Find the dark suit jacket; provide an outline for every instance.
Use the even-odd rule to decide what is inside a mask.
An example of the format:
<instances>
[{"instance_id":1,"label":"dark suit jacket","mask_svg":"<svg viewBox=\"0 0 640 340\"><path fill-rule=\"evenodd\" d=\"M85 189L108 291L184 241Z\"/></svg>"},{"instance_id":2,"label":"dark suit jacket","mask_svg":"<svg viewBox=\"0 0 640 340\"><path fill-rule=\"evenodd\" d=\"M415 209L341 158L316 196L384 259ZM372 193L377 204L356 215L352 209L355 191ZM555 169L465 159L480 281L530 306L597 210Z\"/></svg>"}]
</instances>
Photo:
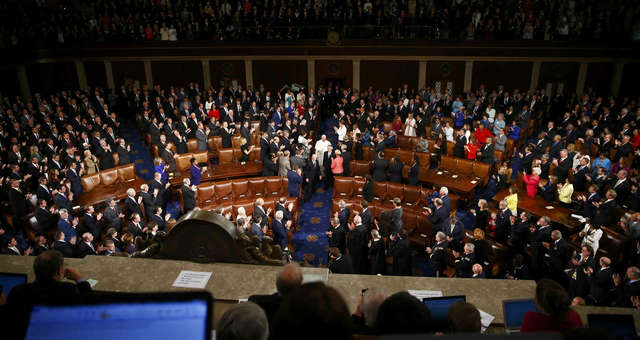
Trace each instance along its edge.
<instances>
[{"instance_id":1,"label":"dark suit jacket","mask_svg":"<svg viewBox=\"0 0 640 340\"><path fill-rule=\"evenodd\" d=\"M385 181L387 180L386 171L389 165L389 162L385 159L376 159L373 163L373 180L376 181Z\"/></svg>"},{"instance_id":2,"label":"dark suit jacket","mask_svg":"<svg viewBox=\"0 0 640 340\"><path fill-rule=\"evenodd\" d=\"M278 167L277 166L272 160L270 157L266 157L263 161L263 165L262 176L276 176L278 171Z\"/></svg>"},{"instance_id":3,"label":"dark suit jacket","mask_svg":"<svg viewBox=\"0 0 640 340\"><path fill-rule=\"evenodd\" d=\"M480 161L486 164L493 164L494 160L494 150L495 148L493 144L490 144L485 146L480 150L482 153Z\"/></svg>"},{"instance_id":4,"label":"dark suit jacket","mask_svg":"<svg viewBox=\"0 0 640 340\"><path fill-rule=\"evenodd\" d=\"M354 270L352 260L349 255L342 255L342 256L332 261L329 265L329 269L331 273L338 274L353 274Z\"/></svg>"},{"instance_id":5,"label":"dark suit jacket","mask_svg":"<svg viewBox=\"0 0 640 340\"><path fill-rule=\"evenodd\" d=\"M264 310L270 325L272 325L275 315L281 304L283 299L282 295L275 293L271 295L253 295L248 298L248 300L260 306Z\"/></svg>"},{"instance_id":6,"label":"dark suit jacket","mask_svg":"<svg viewBox=\"0 0 640 340\"><path fill-rule=\"evenodd\" d=\"M135 196L133 199L129 197L128 196L125 200L125 205L128 217L129 216L130 216L134 213L136 213L142 216L142 209L135 198Z\"/></svg>"},{"instance_id":7,"label":"dark suit jacket","mask_svg":"<svg viewBox=\"0 0 640 340\"><path fill-rule=\"evenodd\" d=\"M99 238L101 234L101 227L99 224L95 215L90 216L86 214L84 214L81 219L83 225L87 230L89 232L94 236L94 239L99 239Z\"/></svg>"},{"instance_id":8,"label":"dark suit jacket","mask_svg":"<svg viewBox=\"0 0 640 340\"><path fill-rule=\"evenodd\" d=\"M365 182L362 193L363 197L367 202L371 202L373 200L374 194L373 185L373 181L367 181L369 182Z\"/></svg>"},{"instance_id":9,"label":"dark suit jacket","mask_svg":"<svg viewBox=\"0 0 640 340\"><path fill-rule=\"evenodd\" d=\"M465 234L464 229L463 223L458 221L454 226L453 230L451 230L451 225L449 224L448 226L444 226L445 230L443 230L446 236L453 238L453 243L455 244L450 244L455 248L453 249L461 250L461 245L464 239Z\"/></svg>"},{"instance_id":10,"label":"dark suit jacket","mask_svg":"<svg viewBox=\"0 0 640 340\"><path fill-rule=\"evenodd\" d=\"M192 189L186 186L184 184L181 189L183 201L183 205L184 213L190 211L194 208L196 204L195 199L195 192L191 190Z\"/></svg>"},{"instance_id":11,"label":"dark suit jacket","mask_svg":"<svg viewBox=\"0 0 640 340\"><path fill-rule=\"evenodd\" d=\"M564 239L561 239L556 242L551 241L551 245L547 252L551 258L551 264L552 270L556 273L558 273L565 269L569 255L569 251L567 243Z\"/></svg>"},{"instance_id":12,"label":"dark suit jacket","mask_svg":"<svg viewBox=\"0 0 640 340\"><path fill-rule=\"evenodd\" d=\"M41 232L46 232L52 229L56 224L57 216L52 214L49 210L37 207L34 214L38 223L40 233Z\"/></svg>"},{"instance_id":13,"label":"dark suit jacket","mask_svg":"<svg viewBox=\"0 0 640 340\"><path fill-rule=\"evenodd\" d=\"M59 241L55 241L53 247L53 249L60 251L63 255L65 257L74 257L75 253L75 249L73 245L67 242Z\"/></svg>"},{"instance_id":14,"label":"dark suit jacket","mask_svg":"<svg viewBox=\"0 0 640 340\"><path fill-rule=\"evenodd\" d=\"M80 241L80 243L77 248L77 257L82 258L83 258L88 255L97 255L95 248L95 245L93 249L83 241Z\"/></svg>"},{"instance_id":15,"label":"dark suit jacket","mask_svg":"<svg viewBox=\"0 0 640 340\"><path fill-rule=\"evenodd\" d=\"M334 247L339 249L342 254L344 254L346 250L346 229L339 225L336 227L330 227L329 229L332 233L331 237L329 238L328 243L329 247Z\"/></svg>"},{"instance_id":16,"label":"dark suit jacket","mask_svg":"<svg viewBox=\"0 0 640 340\"><path fill-rule=\"evenodd\" d=\"M142 229L144 229L144 224L141 219L139 226L140 224L140 228L139 228L134 225L133 221L128 224L128 226L127 231L133 235L135 239L136 236L143 236L143 232Z\"/></svg>"},{"instance_id":17,"label":"dark suit jacket","mask_svg":"<svg viewBox=\"0 0 640 340\"><path fill-rule=\"evenodd\" d=\"M443 231L446 229L446 225L449 224L449 214L445 211L444 207L440 207L434 211L429 217L429 219L432 224L433 233L434 235L439 231Z\"/></svg>"},{"instance_id":18,"label":"dark suit jacket","mask_svg":"<svg viewBox=\"0 0 640 340\"><path fill-rule=\"evenodd\" d=\"M72 206L72 202L68 199L66 195L59 193L55 195L54 200L55 204L58 209L67 209L71 214L73 210Z\"/></svg>"},{"instance_id":19,"label":"dark suit jacket","mask_svg":"<svg viewBox=\"0 0 640 340\"><path fill-rule=\"evenodd\" d=\"M272 228L274 237L273 238L275 243L280 245L283 250L287 247L288 241L288 233L283 223L275 219L274 219L272 223Z\"/></svg>"},{"instance_id":20,"label":"dark suit jacket","mask_svg":"<svg viewBox=\"0 0 640 340\"><path fill-rule=\"evenodd\" d=\"M107 228L111 228L112 227L119 231L121 228L121 221L119 215L121 213L119 208L116 204L113 208L109 207L106 208L103 215L107 223Z\"/></svg>"},{"instance_id":21,"label":"dark suit jacket","mask_svg":"<svg viewBox=\"0 0 640 340\"><path fill-rule=\"evenodd\" d=\"M364 209L360 214L361 219L362 223L367 229L369 231L371 230L373 226L372 225L373 221L372 220L372 214L370 209L368 207L365 211Z\"/></svg>"}]
</instances>

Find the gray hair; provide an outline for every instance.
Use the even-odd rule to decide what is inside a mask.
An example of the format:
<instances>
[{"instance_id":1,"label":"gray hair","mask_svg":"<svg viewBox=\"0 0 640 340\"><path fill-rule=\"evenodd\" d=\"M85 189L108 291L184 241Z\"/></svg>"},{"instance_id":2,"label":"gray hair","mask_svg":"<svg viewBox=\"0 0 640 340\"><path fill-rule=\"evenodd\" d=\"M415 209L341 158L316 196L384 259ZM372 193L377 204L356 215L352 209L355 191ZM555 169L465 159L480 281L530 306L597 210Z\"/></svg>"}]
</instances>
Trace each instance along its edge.
<instances>
[{"instance_id":1,"label":"gray hair","mask_svg":"<svg viewBox=\"0 0 640 340\"><path fill-rule=\"evenodd\" d=\"M231 306L220 318L216 332L216 338L221 340L244 339L251 339L266 340L269 336L269 329L268 320L264 311L260 306L252 302L246 302Z\"/></svg>"},{"instance_id":2,"label":"gray hair","mask_svg":"<svg viewBox=\"0 0 640 340\"><path fill-rule=\"evenodd\" d=\"M131 188L128 188L126 192L128 196L135 196L136 192L135 189Z\"/></svg>"},{"instance_id":3,"label":"gray hair","mask_svg":"<svg viewBox=\"0 0 640 340\"><path fill-rule=\"evenodd\" d=\"M475 250L475 245L472 243L466 243L464 246L465 249L467 249L472 252Z\"/></svg>"},{"instance_id":4,"label":"gray hair","mask_svg":"<svg viewBox=\"0 0 640 340\"><path fill-rule=\"evenodd\" d=\"M64 208L62 209L60 209L59 212L60 215L64 214L68 214L68 210Z\"/></svg>"},{"instance_id":5,"label":"gray hair","mask_svg":"<svg viewBox=\"0 0 640 340\"><path fill-rule=\"evenodd\" d=\"M339 208L342 209L346 207L346 204L344 200L340 200L338 203Z\"/></svg>"},{"instance_id":6,"label":"gray hair","mask_svg":"<svg viewBox=\"0 0 640 340\"><path fill-rule=\"evenodd\" d=\"M448 195L448 188L445 186L444 186L440 188L440 195L441 193L444 197L444 195Z\"/></svg>"},{"instance_id":7,"label":"gray hair","mask_svg":"<svg viewBox=\"0 0 640 340\"><path fill-rule=\"evenodd\" d=\"M282 210L279 210L275 212L275 217L278 221L279 220L283 219L283 214Z\"/></svg>"},{"instance_id":8,"label":"gray hair","mask_svg":"<svg viewBox=\"0 0 640 340\"><path fill-rule=\"evenodd\" d=\"M376 318L379 307L386 298L387 296L386 292L382 289L378 288L367 289L362 298L362 309L364 320L366 325L372 327L376 324Z\"/></svg>"},{"instance_id":9,"label":"gray hair","mask_svg":"<svg viewBox=\"0 0 640 340\"><path fill-rule=\"evenodd\" d=\"M444 232L440 231L439 230L436 234L436 239L440 240L444 240L446 238L446 234Z\"/></svg>"}]
</instances>

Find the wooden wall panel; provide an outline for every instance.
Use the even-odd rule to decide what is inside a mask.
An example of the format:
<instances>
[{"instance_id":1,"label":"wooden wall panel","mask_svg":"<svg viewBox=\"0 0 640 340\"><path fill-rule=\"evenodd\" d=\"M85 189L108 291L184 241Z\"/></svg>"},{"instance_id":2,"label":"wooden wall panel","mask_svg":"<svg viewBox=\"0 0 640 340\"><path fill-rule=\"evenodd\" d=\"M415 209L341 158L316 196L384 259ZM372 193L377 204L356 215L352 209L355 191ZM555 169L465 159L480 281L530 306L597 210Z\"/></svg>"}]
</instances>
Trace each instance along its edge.
<instances>
[{"instance_id":1,"label":"wooden wall panel","mask_svg":"<svg viewBox=\"0 0 640 340\"><path fill-rule=\"evenodd\" d=\"M119 61L115 62L111 62L115 88L119 89L121 85L133 83L137 81L142 85L146 83L144 64L142 61Z\"/></svg>"},{"instance_id":2,"label":"wooden wall panel","mask_svg":"<svg viewBox=\"0 0 640 340\"><path fill-rule=\"evenodd\" d=\"M587 69L587 74L585 83L584 90L587 91L591 88L595 91L597 95L606 95L610 93L610 89L613 72L613 63L589 63Z\"/></svg>"},{"instance_id":3,"label":"wooden wall panel","mask_svg":"<svg viewBox=\"0 0 640 340\"><path fill-rule=\"evenodd\" d=\"M154 85L159 85L164 88L168 88L170 86L179 87L188 87L189 82L199 83L201 89L203 85L203 74L201 61L152 61L151 66L153 77L153 81Z\"/></svg>"},{"instance_id":4,"label":"wooden wall panel","mask_svg":"<svg viewBox=\"0 0 640 340\"><path fill-rule=\"evenodd\" d=\"M58 62L54 63L48 63L32 64L27 66L27 75L32 94L39 92L43 94L47 94L58 90L77 89L78 87L78 80L76 70L75 63L71 62Z\"/></svg>"},{"instance_id":5,"label":"wooden wall panel","mask_svg":"<svg viewBox=\"0 0 640 340\"><path fill-rule=\"evenodd\" d=\"M396 88L401 87L405 84L409 84L409 88L416 88L418 81L418 73L419 65L418 61L360 61L360 85L363 89L372 86L378 89L388 89L389 87Z\"/></svg>"},{"instance_id":6,"label":"wooden wall panel","mask_svg":"<svg viewBox=\"0 0 640 340\"><path fill-rule=\"evenodd\" d=\"M353 62L350 60L339 60L335 61L331 60L315 60L315 76L316 84L313 84L314 87L318 87L318 85L328 86L328 81L332 80L340 82L341 81L343 86L347 88L351 88L353 83Z\"/></svg>"},{"instance_id":7,"label":"wooden wall panel","mask_svg":"<svg viewBox=\"0 0 640 340\"><path fill-rule=\"evenodd\" d=\"M87 83L90 88L97 87L106 88L108 87L105 69L104 62L84 62L85 69L85 73L87 78ZM117 89L119 88L119 84L115 84Z\"/></svg>"},{"instance_id":8,"label":"wooden wall panel","mask_svg":"<svg viewBox=\"0 0 640 340\"><path fill-rule=\"evenodd\" d=\"M477 90L482 83L488 91L495 89L500 85L504 85L505 89L512 91L518 88L521 92L525 92L529 89L531 77L532 62L473 62L472 83L471 90Z\"/></svg>"},{"instance_id":9,"label":"wooden wall panel","mask_svg":"<svg viewBox=\"0 0 640 340\"><path fill-rule=\"evenodd\" d=\"M427 61L427 74L426 76L427 86L432 87L436 81L452 81L454 94L461 94L464 86L465 62L459 61Z\"/></svg>"},{"instance_id":10,"label":"wooden wall panel","mask_svg":"<svg viewBox=\"0 0 640 340\"><path fill-rule=\"evenodd\" d=\"M307 86L307 63L305 60L295 61L264 61L253 61L253 79L254 87L258 88L261 83L265 85L265 89L278 90L285 84L296 83Z\"/></svg>"},{"instance_id":11,"label":"wooden wall panel","mask_svg":"<svg viewBox=\"0 0 640 340\"><path fill-rule=\"evenodd\" d=\"M543 62L541 65L538 87L541 88L546 88L546 84L550 83L554 84L553 90L554 94L556 89L556 84L560 83L564 83L564 90L566 94L573 93L576 89L577 79L579 68L579 63L575 62Z\"/></svg>"},{"instance_id":12,"label":"wooden wall panel","mask_svg":"<svg viewBox=\"0 0 640 340\"><path fill-rule=\"evenodd\" d=\"M228 61L210 61L210 71L211 83L216 89L235 80L244 87L246 82L245 69L245 62L242 60L232 60Z\"/></svg>"},{"instance_id":13,"label":"wooden wall panel","mask_svg":"<svg viewBox=\"0 0 640 340\"><path fill-rule=\"evenodd\" d=\"M619 95L624 96L630 96L636 98L638 97L638 79L640 79L640 62L634 63L626 63L624 66L622 81L620 89Z\"/></svg>"}]
</instances>

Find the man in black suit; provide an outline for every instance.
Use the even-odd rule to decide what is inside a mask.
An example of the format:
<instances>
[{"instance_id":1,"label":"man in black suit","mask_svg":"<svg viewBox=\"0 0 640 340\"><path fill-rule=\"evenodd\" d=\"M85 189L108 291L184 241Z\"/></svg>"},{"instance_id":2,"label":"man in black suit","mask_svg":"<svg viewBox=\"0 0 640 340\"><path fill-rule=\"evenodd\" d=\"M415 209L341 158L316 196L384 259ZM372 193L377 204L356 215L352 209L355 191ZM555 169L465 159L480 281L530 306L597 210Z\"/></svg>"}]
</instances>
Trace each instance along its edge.
<instances>
[{"instance_id":1,"label":"man in black suit","mask_svg":"<svg viewBox=\"0 0 640 340\"><path fill-rule=\"evenodd\" d=\"M589 174L589 169L588 167L589 163L589 159L586 157L581 157L579 164L574 170L573 175L573 181L574 191L579 192L584 192L586 187L587 180L586 176L590 175Z\"/></svg>"},{"instance_id":2,"label":"man in black suit","mask_svg":"<svg viewBox=\"0 0 640 340\"><path fill-rule=\"evenodd\" d=\"M127 197L125 200L126 216L130 216L135 213L142 215L142 208L141 206L143 197L141 195L137 199L136 197L136 193L134 188L131 188L127 189Z\"/></svg>"},{"instance_id":3,"label":"man in black suit","mask_svg":"<svg viewBox=\"0 0 640 340\"><path fill-rule=\"evenodd\" d=\"M121 219L126 216L121 212L119 207L117 206L116 201L112 199L107 199L107 206L104 211L104 216L106 223L106 228L114 228L118 231L122 230L121 229Z\"/></svg>"},{"instance_id":4,"label":"man in black suit","mask_svg":"<svg viewBox=\"0 0 640 340\"><path fill-rule=\"evenodd\" d=\"M597 186L593 184L589 186L587 195L582 195L578 196L578 199L583 201L583 211L582 215L586 218L593 218L597 212L597 208L596 203L600 203L600 198L597 192L598 188Z\"/></svg>"},{"instance_id":5,"label":"man in black suit","mask_svg":"<svg viewBox=\"0 0 640 340\"><path fill-rule=\"evenodd\" d=\"M595 300L597 306L607 306L611 303L612 293L615 287L613 279L614 270L610 267L611 261L608 257L602 256L599 261L600 268L596 270L596 269L589 267L583 269L585 273L590 279L590 291L589 295Z\"/></svg>"},{"instance_id":6,"label":"man in black suit","mask_svg":"<svg viewBox=\"0 0 640 340\"><path fill-rule=\"evenodd\" d=\"M625 134L621 142L618 140L615 141L615 146L616 152L613 159L613 162L617 162L620 158L623 158L629 156L633 151L633 147L631 143L630 142L630 136Z\"/></svg>"},{"instance_id":7,"label":"man in black suit","mask_svg":"<svg viewBox=\"0 0 640 340\"><path fill-rule=\"evenodd\" d=\"M562 237L560 230L553 230L551 233L551 238L552 242L542 242L542 246L546 248L546 253L550 259L550 274L552 278L558 282L564 282L566 277L564 272L569 256L569 252L567 242Z\"/></svg>"},{"instance_id":8,"label":"man in black suit","mask_svg":"<svg viewBox=\"0 0 640 340\"><path fill-rule=\"evenodd\" d=\"M189 212L194 209L196 205L195 196L197 190L197 186L191 184L189 178L183 178L183 187L182 185L181 190L183 205L183 211L185 214Z\"/></svg>"},{"instance_id":9,"label":"man in black suit","mask_svg":"<svg viewBox=\"0 0 640 340\"><path fill-rule=\"evenodd\" d=\"M103 216L102 213L98 213L98 214L94 216L94 207L89 205L81 219L84 227L89 232L93 235L94 239L99 239L102 233L101 222Z\"/></svg>"},{"instance_id":10,"label":"man in black suit","mask_svg":"<svg viewBox=\"0 0 640 340\"><path fill-rule=\"evenodd\" d=\"M355 274L367 274L369 269L367 260L369 235L366 229L362 224L360 216L355 216L352 223L349 226L349 231L348 235L349 241L349 253L353 262L353 269Z\"/></svg>"},{"instance_id":11,"label":"man in black suit","mask_svg":"<svg viewBox=\"0 0 640 340\"><path fill-rule=\"evenodd\" d=\"M393 200L393 208L390 213L391 220L390 233L399 233L403 228L403 221L402 217L403 215L402 204L400 198L396 197Z\"/></svg>"},{"instance_id":12,"label":"man in black suit","mask_svg":"<svg viewBox=\"0 0 640 340\"><path fill-rule=\"evenodd\" d=\"M225 148L231 148L232 146L232 137L234 132L234 128L229 128L228 122L224 121L222 124L222 128L220 131L222 139L222 147Z\"/></svg>"},{"instance_id":13,"label":"man in black suit","mask_svg":"<svg viewBox=\"0 0 640 340\"><path fill-rule=\"evenodd\" d=\"M9 203L12 209L14 217L22 217L28 214L30 210L30 204L28 200L31 196L31 194L27 194L25 195L20 187L20 180L11 180L11 188L9 191ZM16 219L13 220L16 221Z\"/></svg>"},{"instance_id":14,"label":"man in black suit","mask_svg":"<svg viewBox=\"0 0 640 340\"><path fill-rule=\"evenodd\" d=\"M328 238L328 244L329 248L337 248L342 253L346 253L346 230L340 223L339 219L335 218L332 218L328 230L326 234Z\"/></svg>"},{"instance_id":15,"label":"man in black suit","mask_svg":"<svg viewBox=\"0 0 640 340\"><path fill-rule=\"evenodd\" d=\"M48 250L37 256L34 262L35 281L31 283L27 283L19 285L13 288L7 299L7 304L11 314L9 322L12 322L19 329L23 324L26 330L26 321L32 306L38 304L49 305L68 304L81 301L82 294L87 294L92 292L90 284L86 281L78 270L71 267L65 266L63 254L55 250ZM76 282L75 283L65 282L66 279Z\"/></svg>"},{"instance_id":16,"label":"man in black suit","mask_svg":"<svg viewBox=\"0 0 640 340\"><path fill-rule=\"evenodd\" d=\"M551 159L560 159L560 153L563 147L563 146L561 142L561 136L557 134L553 136L553 142L550 147L549 151L549 155Z\"/></svg>"},{"instance_id":17,"label":"man in black suit","mask_svg":"<svg viewBox=\"0 0 640 340\"><path fill-rule=\"evenodd\" d=\"M615 287L613 294L614 296L614 306L621 307L633 307L631 300L631 297L635 297L640 296L640 268L633 266L627 268L626 273L626 277L628 281L623 282L619 274L613 274L613 279Z\"/></svg>"},{"instance_id":18,"label":"man in black suit","mask_svg":"<svg viewBox=\"0 0 640 340\"><path fill-rule=\"evenodd\" d=\"M130 155L131 147L126 145L125 140L121 138L118 143L118 145L116 149L119 159L119 165L123 165L130 164L131 162L131 157Z\"/></svg>"},{"instance_id":19,"label":"man in black suit","mask_svg":"<svg viewBox=\"0 0 640 340\"><path fill-rule=\"evenodd\" d=\"M391 242L389 249L389 254L393 257L392 274L400 276L411 276L412 265L411 264L411 253L410 240L408 239L407 230L401 229L399 233L390 235L389 238Z\"/></svg>"},{"instance_id":20,"label":"man in black suit","mask_svg":"<svg viewBox=\"0 0 640 340\"><path fill-rule=\"evenodd\" d=\"M520 219L516 216L510 215L511 229L509 241L510 241L513 248L515 254L520 254L524 253L524 248L529 238L530 229L529 221L530 217L528 213L524 211L520 213Z\"/></svg>"},{"instance_id":21,"label":"man in black suit","mask_svg":"<svg viewBox=\"0 0 640 340\"><path fill-rule=\"evenodd\" d=\"M320 174L320 168L319 164L317 160L317 153L311 153L311 159L308 163L304 173L305 177L304 181L305 185L305 191L304 200L306 201L310 200L313 194L315 194L316 188L317 190L318 182L323 178Z\"/></svg>"},{"instance_id":22,"label":"man in black suit","mask_svg":"<svg viewBox=\"0 0 640 340\"><path fill-rule=\"evenodd\" d=\"M501 242L499 243L505 244L509 233L509 228L511 223L510 221L510 217L513 213L508 209L508 205L506 200L499 201L499 210L497 213L496 223L495 236L496 241Z\"/></svg>"},{"instance_id":23,"label":"man in black suit","mask_svg":"<svg viewBox=\"0 0 640 340\"><path fill-rule=\"evenodd\" d=\"M449 223L449 214L445 210L443 206L442 200L439 198L435 198L434 201L435 211L430 208L426 208L429 215L429 220L432 225L432 231L434 234L441 230L443 233Z\"/></svg>"},{"instance_id":24,"label":"man in black suit","mask_svg":"<svg viewBox=\"0 0 640 340\"><path fill-rule=\"evenodd\" d=\"M372 227L373 229L372 223L373 223L371 210L368 207L368 203L365 199L361 200L361 205L363 210L360 213L361 220L363 225L367 228L367 231L371 231Z\"/></svg>"},{"instance_id":25,"label":"man in black suit","mask_svg":"<svg viewBox=\"0 0 640 340\"><path fill-rule=\"evenodd\" d=\"M265 159L263 159L263 163L262 176L276 176L278 172L278 167L276 163L277 161L277 156L275 153L271 153L270 157L265 157Z\"/></svg>"},{"instance_id":26,"label":"man in black suit","mask_svg":"<svg viewBox=\"0 0 640 340\"><path fill-rule=\"evenodd\" d=\"M286 197L282 197L276 202L275 207L275 212L282 211L283 215L283 219L282 222L286 224L286 222L292 219L292 215L293 203L291 203L287 205Z\"/></svg>"},{"instance_id":27,"label":"man in black suit","mask_svg":"<svg viewBox=\"0 0 640 340\"><path fill-rule=\"evenodd\" d=\"M115 163L113 157L111 147L106 143L105 139L101 139L100 144L96 151L96 155L97 155L100 161L100 169L103 170L109 169L114 167Z\"/></svg>"},{"instance_id":28,"label":"man in black suit","mask_svg":"<svg viewBox=\"0 0 640 340\"><path fill-rule=\"evenodd\" d=\"M446 235L441 231L436 233L435 239L436 243L433 247L426 247L426 251L429 255L430 262L434 273L434 277L439 277L443 275L443 273L446 268L446 257L447 255L446 250L449 246L449 245L446 239Z\"/></svg>"},{"instance_id":29,"label":"man in black suit","mask_svg":"<svg viewBox=\"0 0 640 340\"><path fill-rule=\"evenodd\" d=\"M480 161L486 164L493 164L494 160L494 152L495 148L493 144L492 145L492 141L491 137L486 139L486 143L478 152L478 156L480 156Z\"/></svg>"},{"instance_id":30,"label":"man in black suit","mask_svg":"<svg viewBox=\"0 0 640 340\"><path fill-rule=\"evenodd\" d=\"M459 251L462 249L465 234L464 229L462 222L458 221L457 216L451 216L449 219L449 225L445 227L444 232L450 248Z\"/></svg>"},{"instance_id":31,"label":"man in black suit","mask_svg":"<svg viewBox=\"0 0 640 340\"><path fill-rule=\"evenodd\" d=\"M77 257L82 258L88 255L96 255L103 249L96 249L93 243L94 238L91 232L85 232L82 236L82 240L79 244L77 248Z\"/></svg>"},{"instance_id":32,"label":"man in black suit","mask_svg":"<svg viewBox=\"0 0 640 340\"><path fill-rule=\"evenodd\" d=\"M631 183L627 177L628 175L626 170L619 170L616 175L616 179L611 181L611 189L615 190L616 194L616 201L621 205L629 203L628 200L631 190Z\"/></svg>"},{"instance_id":33,"label":"man in black suit","mask_svg":"<svg viewBox=\"0 0 640 340\"><path fill-rule=\"evenodd\" d=\"M170 218L170 214L166 214L163 218L162 214L163 210L161 206L155 206L153 209L153 214L151 217L151 221L155 222L158 227L158 230L165 231L167 231L167 223L166 223L169 219Z\"/></svg>"},{"instance_id":34,"label":"man in black suit","mask_svg":"<svg viewBox=\"0 0 640 340\"><path fill-rule=\"evenodd\" d=\"M616 201L617 193L612 188L605 193L606 200L601 203L594 203L598 208L598 212L594 220L594 225L605 226L612 226L615 222L615 217Z\"/></svg>"},{"instance_id":35,"label":"man in black suit","mask_svg":"<svg viewBox=\"0 0 640 340\"><path fill-rule=\"evenodd\" d=\"M568 156L568 150L564 149L560 151L560 159L553 161L556 166L554 173L554 175L558 177L558 183L564 183L569 174L570 169L571 171L573 161Z\"/></svg>"},{"instance_id":36,"label":"man in black suit","mask_svg":"<svg viewBox=\"0 0 640 340\"><path fill-rule=\"evenodd\" d=\"M128 225L128 232L132 234L134 237L140 236L142 237L146 232L146 226L145 228L143 221L142 223L141 215L135 213L131 215L131 221Z\"/></svg>"},{"instance_id":37,"label":"man in black suit","mask_svg":"<svg viewBox=\"0 0 640 340\"><path fill-rule=\"evenodd\" d=\"M376 160L373 161L373 165L372 169L373 173L373 180L376 181L386 181L387 177L386 172L389 166L389 162L385 159L384 158L384 154L383 152L379 152Z\"/></svg>"},{"instance_id":38,"label":"man in black suit","mask_svg":"<svg viewBox=\"0 0 640 340\"><path fill-rule=\"evenodd\" d=\"M329 255L330 259L329 268L330 272L334 274L353 274L355 273L353 264L350 255L343 254L338 248L329 248Z\"/></svg>"},{"instance_id":39,"label":"man in black suit","mask_svg":"<svg viewBox=\"0 0 640 340\"><path fill-rule=\"evenodd\" d=\"M67 187L62 184L58 186L57 192L54 196L54 200L56 207L58 210L62 209L66 209L70 212L74 211L73 210L73 206L72 201L73 194L71 193L67 194Z\"/></svg>"},{"instance_id":40,"label":"man in black suit","mask_svg":"<svg viewBox=\"0 0 640 340\"><path fill-rule=\"evenodd\" d=\"M65 172L67 173L67 177L71 183L71 192L73 192L74 196L79 196L82 192L82 186L81 177L84 171L80 169L78 170L76 162L72 162L69 166L69 169Z\"/></svg>"},{"instance_id":41,"label":"man in black suit","mask_svg":"<svg viewBox=\"0 0 640 340\"><path fill-rule=\"evenodd\" d=\"M75 244L76 240L72 239L72 243L65 241L65 234L61 231L57 231L55 235L55 240L53 244L53 248L61 253L65 257L75 257Z\"/></svg>"},{"instance_id":42,"label":"man in black suit","mask_svg":"<svg viewBox=\"0 0 640 340\"><path fill-rule=\"evenodd\" d=\"M275 285L276 285L277 292L270 295L253 295L248 298L248 300L257 304L264 310L270 325L272 325L275 316L284 298L297 288L302 285L303 277L300 267L297 263L292 263L284 266L277 276Z\"/></svg>"},{"instance_id":43,"label":"man in black suit","mask_svg":"<svg viewBox=\"0 0 640 340\"><path fill-rule=\"evenodd\" d=\"M465 154L464 147L467 143L467 138L466 138L464 130L461 129L457 131L457 135L456 140L454 147L454 156L460 158L466 158Z\"/></svg>"},{"instance_id":44,"label":"man in black suit","mask_svg":"<svg viewBox=\"0 0 640 340\"><path fill-rule=\"evenodd\" d=\"M57 225L57 217L55 214L55 208L52 206L47 209L47 201L40 199L38 208L36 208L34 214L38 224L37 232L44 234L50 230Z\"/></svg>"},{"instance_id":45,"label":"man in black suit","mask_svg":"<svg viewBox=\"0 0 640 340\"><path fill-rule=\"evenodd\" d=\"M530 227L531 237L531 248L532 252L531 267L533 277L538 277L542 274L541 269L542 271L543 258L545 253L545 249L544 243L550 244L552 242L551 235L552 231L551 226L551 219L547 216L541 216L536 225Z\"/></svg>"}]
</instances>

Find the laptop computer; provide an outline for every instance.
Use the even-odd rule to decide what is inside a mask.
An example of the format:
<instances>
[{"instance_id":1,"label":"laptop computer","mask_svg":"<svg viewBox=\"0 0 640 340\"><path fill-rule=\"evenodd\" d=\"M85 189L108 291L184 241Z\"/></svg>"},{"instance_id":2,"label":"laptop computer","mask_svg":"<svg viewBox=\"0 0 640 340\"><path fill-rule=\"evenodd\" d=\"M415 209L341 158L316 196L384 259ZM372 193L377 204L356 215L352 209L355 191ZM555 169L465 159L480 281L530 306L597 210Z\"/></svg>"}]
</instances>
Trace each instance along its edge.
<instances>
[{"instance_id":1,"label":"laptop computer","mask_svg":"<svg viewBox=\"0 0 640 340\"><path fill-rule=\"evenodd\" d=\"M6 298L14 287L27 282L27 274L19 273L6 273L2 272L0 275L0 292L4 292Z\"/></svg>"},{"instance_id":2,"label":"laptop computer","mask_svg":"<svg viewBox=\"0 0 640 340\"><path fill-rule=\"evenodd\" d=\"M212 296L207 292L203 292L155 293L104 293L88 294L82 303L71 305L37 305L32 307L26 331L25 339L188 339L212 339Z\"/></svg>"},{"instance_id":3,"label":"laptop computer","mask_svg":"<svg viewBox=\"0 0 640 340\"><path fill-rule=\"evenodd\" d=\"M531 311L538 311L538 310L533 299L518 299L514 300L503 300L503 315L504 319L505 329L507 333L518 333L522 325L523 319L526 312Z\"/></svg>"},{"instance_id":4,"label":"laptop computer","mask_svg":"<svg viewBox=\"0 0 640 340\"><path fill-rule=\"evenodd\" d=\"M457 296L451 296L435 297L423 298L423 303L427 306L431 313L431 317L432 325L435 331L446 331L450 328L449 322L448 315L451 305L457 301L466 301L466 296L462 295Z\"/></svg>"},{"instance_id":5,"label":"laptop computer","mask_svg":"<svg viewBox=\"0 0 640 340\"><path fill-rule=\"evenodd\" d=\"M587 317L589 327L602 330L608 333L613 340L618 340L637 339L637 336L634 318L632 314L588 314Z\"/></svg>"}]
</instances>

